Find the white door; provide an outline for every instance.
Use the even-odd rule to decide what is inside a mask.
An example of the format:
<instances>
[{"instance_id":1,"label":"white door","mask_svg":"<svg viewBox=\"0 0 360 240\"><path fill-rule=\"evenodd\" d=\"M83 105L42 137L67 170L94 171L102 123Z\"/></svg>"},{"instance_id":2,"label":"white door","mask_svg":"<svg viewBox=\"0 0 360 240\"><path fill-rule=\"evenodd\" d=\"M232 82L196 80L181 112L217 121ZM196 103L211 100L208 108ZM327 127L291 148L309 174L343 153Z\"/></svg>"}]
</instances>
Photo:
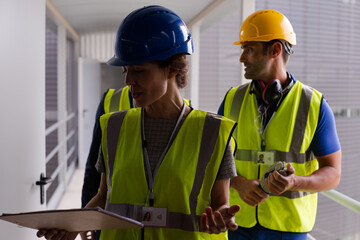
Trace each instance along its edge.
<instances>
[{"instance_id":1,"label":"white door","mask_svg":"<svg viewBox=\"0 0 360 240\"><path fill-rule=\"evenodd\" d=\"M92 138L93 131L93 127L95 122L96 110L101 98L100 88L101 80L101 66L100 62L93 60L81 58L79 60L79 128L79 167L84 169Z\"/></svg>"},{"instance_id":2,"label":"white door","mask_svg":"<svg viewBox=\"0 0 360 240\"><path fill-rule=\"evenodd\" d=\"M5 37L0 38L0 109L1 113L0 128L0 145L1 153L0 186L1 191L0 204L0 214L42 210L46 208L46 204L40 204L40 187L34 183L39 180L41 173L45 173L45 55L45 0L39 0L32 1L24 0L15 1L10 0L1 1L0 13L1 19L6 19L7 24L0 24L0 31ZM0 239L36 239L35 230L20 228L15 225L4 221L0 221ZM26 35L26 41L23 40Z\"/></svg>"}]
</instances>

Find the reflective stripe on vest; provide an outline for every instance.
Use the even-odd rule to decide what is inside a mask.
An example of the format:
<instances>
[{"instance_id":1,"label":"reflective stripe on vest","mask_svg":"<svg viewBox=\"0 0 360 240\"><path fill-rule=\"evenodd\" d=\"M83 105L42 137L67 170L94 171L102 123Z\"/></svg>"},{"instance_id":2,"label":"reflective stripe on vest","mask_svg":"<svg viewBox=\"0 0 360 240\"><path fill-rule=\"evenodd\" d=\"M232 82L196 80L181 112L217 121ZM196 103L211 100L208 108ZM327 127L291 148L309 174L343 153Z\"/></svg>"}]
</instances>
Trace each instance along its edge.
<instances>
[{"instance_id":1,"label":"reflective stripe on vest","mask_svg":"<svg viewBox=\"0 0 360 240\"><path fill-rule=\"evenodd\" d=\"M318 164L312 153L308 150L317 125L320 110L322 95L317 91L297 81L281 104L273 119L269 124L266 134L266 151L270 151L274 152L275 160L280 161L291 162L295 169L295 174L302 176L309 175L318 168ZM265 227L275 230L294 232L306 232L312 229L315 219L317 194L299 191L288 191L279 196L272 196L257 207L252 207L243 202L236 191L231 188L231 204L240 204L242 208L236 217L236 221L240 226L247 227L252 227L258 222ZM268 166L264 165L259 166L254 163L254 159L261 150L261 136L257 131L260 125L257 121L258 115L256 97L250 94L250 83L243 86L231 89L227 95L224 106L224 115L234 120L238 121L238 131L232 135L239 140L237 142L238 148L235 157L236 166L238 174L248 179L259 179L262 175ZM276 212L289 212L290 210L291 215L274 219L272 215ZM308 209L304 209L306 205Z\"/></svg>"},{"instance_id":2,"label":"reflective stripe on vest","mask_svg":"<svg viewBox=\"0 0 360 240\"><path fill-rule=\"evenodd\" d=\"M104 101L104 112L106 113L125 110L132 108L133 108L133 103L129 95L130 94L128 86L124 86L126 87L117 90L113 89L109 89L107 93L106 94Z\"/></svg>"},{"instance_id":3,"label":"reflective stripe on vest","mask_svg":"<svg viewBox=\"0 0 360 240\"><path fill-rule=\"evenodd\" d=\"M211 205L211 190L214 183L230 136L235 123L229 120L210 113L196 110L192 110L186 118L164 159L155 177L154 190L155 199L153 207L164 207L168 208L167 221L167 228L147 229L150 235L162 239L164 234L172 239L184 239L184 236L194 239L199 235L209 240L211 235L200 232L199 225L200 217L206 206ZM102 148L106 164L108 191L106 209L131 218L138 207L146 205L148 201L148 190L143 163L140 124L141 109L131 109L131 110L108 114L101 117L101 124L103 132L103 143ZM113 230L123 232L124 236L132 236L130 232L139 230ZM123 188L130 194L120 194ZM121 161L125 155L130 161ZM120 175L118 169L125 170ZM119 186L115 186L119 181L123 183ZM119 149L127 149L125 153ZM181 231L190 231L186 233Z\"/></svg>"}]
</instances>

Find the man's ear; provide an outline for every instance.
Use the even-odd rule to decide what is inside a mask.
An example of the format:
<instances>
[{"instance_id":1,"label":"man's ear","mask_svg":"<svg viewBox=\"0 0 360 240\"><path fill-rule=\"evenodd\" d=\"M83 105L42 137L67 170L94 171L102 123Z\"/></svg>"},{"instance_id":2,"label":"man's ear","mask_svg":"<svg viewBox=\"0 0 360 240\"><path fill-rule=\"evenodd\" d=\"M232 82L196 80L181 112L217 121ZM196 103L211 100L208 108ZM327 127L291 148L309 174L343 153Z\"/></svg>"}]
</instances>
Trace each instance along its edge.
<instances>
[{"instance_id":1,"label":"man's ear","mask_svg":"<svg viewBox=\"0 0 360 240\"><path fill-rule=\"evenodd\" d=\"M281 55L283 49L282 48L282 44L279 42L277 41L273 44L272 45L270 49L270 54L272 57L276 57L280 55Z\"/></svg>"}]
</instances>

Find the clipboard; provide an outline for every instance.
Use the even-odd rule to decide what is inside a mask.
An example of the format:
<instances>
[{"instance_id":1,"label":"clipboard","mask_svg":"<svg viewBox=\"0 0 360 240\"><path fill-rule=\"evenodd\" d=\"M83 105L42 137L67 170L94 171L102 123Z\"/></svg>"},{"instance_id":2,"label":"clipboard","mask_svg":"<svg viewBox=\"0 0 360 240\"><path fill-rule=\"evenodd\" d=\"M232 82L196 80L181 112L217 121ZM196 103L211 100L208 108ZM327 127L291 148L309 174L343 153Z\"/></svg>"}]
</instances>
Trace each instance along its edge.
<instances>
[{"instance_id":1,"label":"clipboard","mask_svg":"<svg viewBox=\"0 0 360 240\"><path fill-rule=\"evenodd\" d=\"M10 214L5 213L0 216L0 220L8 221L8 222L16 224L20 226L35 229L63 229L72 232L78 232L94 230L112 229L141 228L144 226L141 222L107 211L98 207L96 208L83 208L59 210L50 210L29 212Z\"/></svg>"}]
</instances>

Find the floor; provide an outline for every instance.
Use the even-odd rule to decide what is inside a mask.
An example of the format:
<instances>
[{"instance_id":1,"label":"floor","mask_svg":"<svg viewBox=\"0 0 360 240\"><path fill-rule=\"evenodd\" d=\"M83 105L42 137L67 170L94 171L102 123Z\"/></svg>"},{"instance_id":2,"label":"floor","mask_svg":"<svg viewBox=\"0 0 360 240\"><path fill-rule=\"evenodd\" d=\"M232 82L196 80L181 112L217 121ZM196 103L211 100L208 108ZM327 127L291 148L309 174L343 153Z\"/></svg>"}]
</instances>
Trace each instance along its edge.
<instances>
[{"instance_id":1,"label":"floor","mask_svg":"<svg viewBox=\"0 0 360 240\"><path fill-rule=\"evenodd\" d=\"M60 202L58 208L59 209L80 208L81 206L81 193L83 182L84 173L84 169L76 169L67 189ZM79 234L75 240L81 240L81 238Z\"/></svg>"},{"instance_id":2,"label":"floor","mask_svg":"<svg viewBox=\"0 0 360 240\"><path fill-rule=\"evenodd\" d=\"M81 193L83 182L84 173L84 169L78 169L80 168L76 169L67 189L60 202L58 208L59 209L80 208L81 206Z\"/></svg>"}]
</instances>

